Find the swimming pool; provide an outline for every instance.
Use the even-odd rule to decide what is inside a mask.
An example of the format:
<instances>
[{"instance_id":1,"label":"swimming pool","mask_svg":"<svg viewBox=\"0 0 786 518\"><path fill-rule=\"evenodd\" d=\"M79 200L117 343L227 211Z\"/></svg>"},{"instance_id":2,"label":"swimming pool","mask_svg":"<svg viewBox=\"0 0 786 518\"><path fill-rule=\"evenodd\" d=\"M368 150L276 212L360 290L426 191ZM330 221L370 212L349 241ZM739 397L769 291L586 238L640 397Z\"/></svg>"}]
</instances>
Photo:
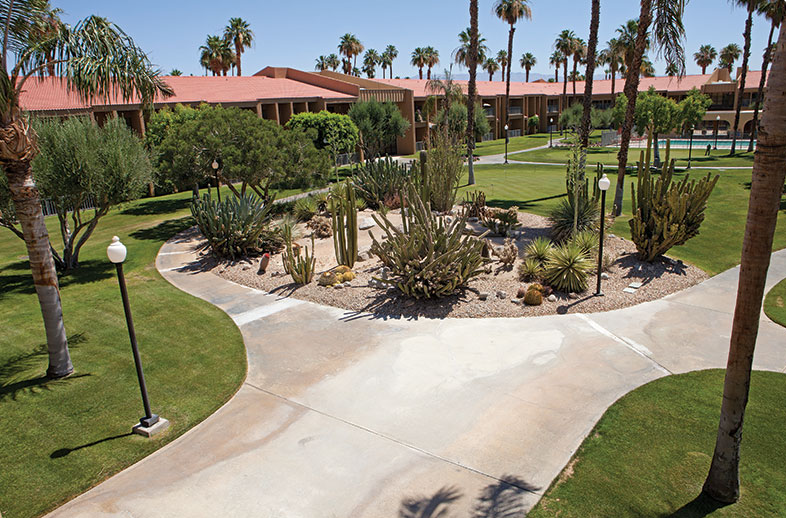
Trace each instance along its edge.
<instances>
[{"instance_id":1,"label":"swimming pool","mask_svg":"<svg viewBox=\"0 0 786 518\"><path fill-rule=\"evenodd\" d=\"M699 139L693 138L693 148L704 148L708 145L715 147L715 139ZM690 144L689 139L671 139L671 147L688 148ZM731 149L731 140L719 139L717 142L717 148L722 149ZM747 150L749 139L737 139L737 148L743 147ZM665 146L665 140L659 139L659 146ZM754 139L754 146L756 145L756 141Z\"/></svg>"}]
</instances>

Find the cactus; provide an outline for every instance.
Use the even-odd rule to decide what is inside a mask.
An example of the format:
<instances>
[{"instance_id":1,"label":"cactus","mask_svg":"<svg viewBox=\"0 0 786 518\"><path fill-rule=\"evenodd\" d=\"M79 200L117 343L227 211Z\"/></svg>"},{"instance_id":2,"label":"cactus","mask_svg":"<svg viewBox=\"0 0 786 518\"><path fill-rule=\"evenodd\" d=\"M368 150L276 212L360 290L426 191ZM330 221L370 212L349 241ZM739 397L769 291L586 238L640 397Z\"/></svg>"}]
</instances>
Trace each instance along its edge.
<instances>
[{"instance_id":1,"label":"cactus","mask_svg":"<svg viewBox=\"0 0 786 518\"><path fill-rule=\"evenodd\" d=\"M309 255L309 250L307 246L301 247L306 250L301 254L302 249L298 247L296 253L293 249L291 240L287 240L286 250L282 252L282 259L285 272L290 275L295 283L303 285L310 283L312 281L315 268L314 243L314 238L312 234L311 241L311 252Z\"/></svg>"},{"instance_id":2,"label":"cactus","mask_svg":"<svg viewBox=\"0 0 786 518\"><path fill-rule=\"evenodd\" d=\"M661 173L657 178L653 178L650 168L648 147L646 159L643 150L638 166L638 174L637 185L631 185L633 217L629 221L631 237L637 248L639 259L649 262L666 253L671 247L681 245L699 233L700 226L703 221L707 201L719 178L719 174L712 178L710 173L698 180L691 180L687 174L681 182L673 183L674 161L669 159L671 142L667 141L664 164Z\"/></svg>"},{"instance_id":3,"label":"cactus","mask_svg":"<svg viewBox=\"0 0 786 518\"><path fill-rule=\"evenodd\" d=\"M524 297L524 303L527 305L541 305L542 303L543 296L541 292L533 289L529 289L526 293Z\"/></svg>"},{"instance_id":4,"label":"cactus","mask_svg":"<svg viewBox=\"0 0 786 518\"><path fill-rule=\"evenodd\" d=\"M347 180L343 185L339 186L331 196L330 201L330 209L332 221L335 256L338 264L352 268L357 258L358 246L357 212L354 187Z\"/></svg>"},{"instance_id":5,"label":"cactus","mask_svg":"<svg viewBox=\"0 0 786 518\"><path fill-rule=\"evenodd\" d=\"M468 217L473 218L479 218L486 212L486 197L484 191L466 191L464 200L462 201L462 205L468 213Z\"/></svg>"}]
</instances>

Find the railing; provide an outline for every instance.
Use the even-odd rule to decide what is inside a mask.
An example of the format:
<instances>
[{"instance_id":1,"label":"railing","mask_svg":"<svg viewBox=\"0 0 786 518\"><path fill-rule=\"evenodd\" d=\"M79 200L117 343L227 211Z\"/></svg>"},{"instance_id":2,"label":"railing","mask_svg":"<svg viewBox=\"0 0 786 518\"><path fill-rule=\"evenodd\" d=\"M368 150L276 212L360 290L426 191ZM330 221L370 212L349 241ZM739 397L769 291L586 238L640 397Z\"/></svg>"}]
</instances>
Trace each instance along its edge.
<instances>
[{"instance_id":1,"label":"railing","mask_svg":"<svg viewBox=\"0 0 786 518\"><path fill-rule=\"evenodd\" d=\"M487 117L491 117L495 116L495 110L492 108L484 108L484 112Z\"/></svg>"},{"instance_id":2,"label":"railing","mask_svg":"<svg viewBox=\"0 0 786 518\"><path fill-rule=\"evenodd\" d=\"M55 215L57 212L56 207L54 202L48 199L41 199L42 212L45 217L48 216ZM81 208L83 210L91 210L95 208L93 197L89 197L82 203ZM70 210L67 212L71 212Z\"/></svg>"},{"instance_id":3,"label":"railing","mask_svg":"<svg viewBox=\"0 0 786 518\"><path fill-rule=\"evenodd\" d=\"M492 132L490 132L482 136L481 141L483 142L491 140L494 140L494 133Z\"/></svg>"},{"instance_id":4,"label":"railing","mask_svg":"<svg viewBox=\"0 0 786 518\"><path fill-rule=\"evenodd\" d=\"M425 149L425 143L422 141L417 141L416 144L416 153Z\"/></svg>"},{"instance_id":5,"label":"railing","mask_svg":"<svg viewBox=\"0 0 786 518\"><path fill-rule=\"evenodd\" d=\"M359 161L359 155L356 153L344 153L336 156L336 162L338 166L348 165L352 163L355 163Z\"/></svg>"},{"instance_id":6,"label":"railing","mask_svg":"<svg viewBox=\"0 0 786 518\"><path fill-rule=\"evenodd\" d=\"M523 111L522 107L515 106L511 106L510 108L509 106L509 114L512 115L519 115L523 113Z\"/></svg>"},{"instance_id":7,"label":"railing","mask_svg":"<svg viewBox=\"0 0 786 518\"><path fill-rule=\"evenodd\" d=\"M514 129L509 129L507 133L509 138L518 137L522 135L522 130L520 129L512 130Z\"/></svg>"}]
</instances>

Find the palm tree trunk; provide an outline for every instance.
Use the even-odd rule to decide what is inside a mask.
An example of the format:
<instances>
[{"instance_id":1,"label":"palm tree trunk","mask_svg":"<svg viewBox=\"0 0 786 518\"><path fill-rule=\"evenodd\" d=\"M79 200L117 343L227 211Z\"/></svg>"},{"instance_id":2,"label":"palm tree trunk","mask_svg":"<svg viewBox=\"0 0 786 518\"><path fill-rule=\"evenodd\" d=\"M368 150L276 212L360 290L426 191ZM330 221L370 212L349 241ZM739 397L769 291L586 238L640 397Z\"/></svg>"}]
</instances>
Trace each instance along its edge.
<instances>
[{"instance_id":1,"label":"palm tree trunk","mask_svg":"<svg viewBox=\"0 0 786 518\"><path fill-rule=\"evenodd\" d=\"M525 82L529 82L529 79L530 69L528 66L525 70Z\"/></svg>"},{"instance_id":2,"label":"palm tree trunk","mask_svg":"<svg viewBox=\"0 0 786 518\"><path fill-rule=\"evenodd\" d=\"M702 65L702 75L705 75L706 73L706 65Z\"/></svg>"},{"instance_id":3,"label":"palm tree trunk","mask_svg":"<svg viewBox=\"0 0 786 518\"><path fill-rule=\"evenodd\" d=\"M786 104L777 96L768 96L765 102L759 135L759 143L755 154L749 206L742 252L737 295L717 438L709 473L703 487L703 492L714 499L727 504L739 499L739 460L745 410L748 398L752 365L766 280L772 249L773 239L786 171ZM778 44L769 81L769 90L773 92L786 92L786 24L782 24Z\"/></svg>"},{"instance_id":4,"label":"palm tree trunk","mask_svg":"<svg viewBox=\"0 0 786 518\"><path fill-rule=\"evenodd\" d=\"M735 101L735 115L733 129L732 142L730 152L730 156L734 154L736 150L737 133L739 128L740 115L748 67L748 63L750 54L752 20L755 4L752 0L748 0L748 15L745 26L744 39L743 60L738 94Z\"/></svg>"},{"instance_id":5,"label":"palm tree trunk","mask_svg":"<svg viewBox=\"0 0 786 518\"><path fill-rule=\"evenodd\" d=\"M583 100L583 111L580 130L580 138L581 146L585 148L589 147L589 142L591 115L593 83L595 66L595 57L597 44L600 9L600 0L592 0L591 14L590 33L587 51L587 66L585 80L585 86Z\"/></svg>"},{"instance_id":6,"label":"palm tree trunk","mask_svg":"<svg viewBox=\"0 0 786 518\"><path fill-rule=\"evenodd\" d=\"M628 154L635 110L635 106L640 78L639 73L647 41L647 37L652 17L651 0L641 0L639 23L632 60L628 68L626 80L623 92L627 96L628 102L625 117L622 127L620 149L618 156L618 175L613 209L615 217L621 215L624 187L624 180L626 171Z\"/></svg>"},{"instance_id":7,"label":"palm tree trunk","mask_svg":"<svg viewBox=\"0 0 786 518\"><path fill-rule=\"evenodd\" d=\"M575 97L576 93L576 83L577 69L578 59L574 58L573 62L572 81L573 96Z\"/></svg>"},{"instance_id":8,"label":"palm tree trunk","mask_svg":"<svg viewBox=\"0 0 786 518\"><path fill-rule=\"evenodd\" d=\"M616 69L616 65L612 64L611 67L611 93L612 97L614 97L615 93L615 89Z\"/></svg>"},{"instance_id":9,"label":"palm tree trunk","mask_svg":"<svg viewBox=\"0 0 786 518\"><path fill-rule=\"evenodd\" d=\"M3 160L3 167L7 175L17 217L20 223L27 248L34 284L41 308L47 340L49 363L47 374L50 378L58 378L70 375L74 369L71 362L63 319L58 280L40 200L40 195L34 183L29 159L21 161ZM28 136L19 137L19 132L23 125L20 121L14 121L3 130L15 131L19 140ZM35 141L27 141L27 145L33 146Z\"/></svg>"},{"instance_id":10,"label":"palm tree trunk","mask_svg":"<svg viewBox=\"0 0 786 518\"><path fill-rule=\"evenodd\" d=\"M478 57L478 0L470 0L469 13L470 11L470 37L469 60L468 104L468 118L466 138L467 142L468 174L468 185L475 185L474 168L474 150L475 146L474 129L474 121L476 90L476 77Z\"/></svg>"},{"instance_id":11,"label":"palm tree trunk","mask_svg":"<svg viewBox=\"0 0 786 518\"><path fill-rule=\"evenodd\" d=\"M236 59L237 75L238 77L242 76L241 67L241 58L242 50L241 45L239 41L235 41L236 53Z\"/></svg>"},{"instance_id":12,"label":"palm tree trunk","mask_svg":"<svg viewBox=\"0 0 786 518\"><path fill-rule=\"evenodd\" d=\"M514 24L510 24L508 44L508 53L506 81L505 106L505 113L504 124L509 124L509 105L510 79L513 57L513 43L515 28Z\"/></svg>"},{"instance_id":13,"label":"palm tree trunk","mask_svg":"<svg viewBox=\"0 0 786 518\"><path fill-rule=\"evenodd\" d=\"M503 63L502 67L501 68L502 75L501 80L502 81L504 82L506 77L505 68L506 70L506 63Z\"/></svg>"},{"instance_id":14,"label":"palm tree trunk","mask_svg":"<svg viewBox=\"0 0 786 518\"><path fill-rule=\"evenodd\" d=\"M773 21L770 29L767 46L764 55L760 80L758 89L756 106L755 105L750 137L747 151L751 153L754 149L754 142L756 138L758 130L758 123L759 107L763 101L764 89L767 75L767 71L771 57L770 55L774 31L776 25L775 21Z\"/></svg>"},{"instance_id":15,"label":"palm tree trunk","mask_svg":"<svg viewBox=\"0 0 786 518\"><path fill-rule=\"evenodd\" d=\"M555 82L558 82L558 75L559 69L559 65L558 63L555 67Z\"/></svg>"},{"instance_id":16,"label":"palm tree trunk","mask_svg":"<svg viewBox=\"0 0 786 518\"><path fill-rule=\"evenodd\" d=\"M419 79L422 80L423 78L423 68L421 67L419 67Z\"/></svg>"}]
</instances>

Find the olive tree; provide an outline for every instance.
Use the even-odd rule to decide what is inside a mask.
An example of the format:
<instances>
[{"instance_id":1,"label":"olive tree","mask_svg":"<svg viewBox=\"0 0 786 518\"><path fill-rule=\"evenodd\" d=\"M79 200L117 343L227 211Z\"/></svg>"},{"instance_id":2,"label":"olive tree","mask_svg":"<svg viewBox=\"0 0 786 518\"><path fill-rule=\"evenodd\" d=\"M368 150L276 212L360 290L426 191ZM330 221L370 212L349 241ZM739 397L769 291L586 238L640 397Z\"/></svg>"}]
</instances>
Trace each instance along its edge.
<instances>
[{"instance_id":1,"label":"olive tree","mask_svg":"<svg viewBox=\"0 0 786 518\"><path fill-rule=\"evenodd\" d=\"M337 158L339 154L353 152L358 143L358 128L348 115L333 113L324 110L318 113L305 112L293 115L285 126L289 129L295 131L301 131L310 135L317 149L324 149L329 150L337 176L338 165Z\"/></svg>"},{"instance_id":2,"label":"olive tree","mask_svg":"<svg viewBox=\"0 0 786 518\"><path fill-rule=\"evenodd\" d=\"M359 130L360 136L360 144L367 159L374 159L389 146L395 142L396 138L403 136L409 128L410 124L403 116L397 106L390 102L381 103L373 99L368 101L358 102L351 107L348 114Z\"/></svg>"}]
</instances>

